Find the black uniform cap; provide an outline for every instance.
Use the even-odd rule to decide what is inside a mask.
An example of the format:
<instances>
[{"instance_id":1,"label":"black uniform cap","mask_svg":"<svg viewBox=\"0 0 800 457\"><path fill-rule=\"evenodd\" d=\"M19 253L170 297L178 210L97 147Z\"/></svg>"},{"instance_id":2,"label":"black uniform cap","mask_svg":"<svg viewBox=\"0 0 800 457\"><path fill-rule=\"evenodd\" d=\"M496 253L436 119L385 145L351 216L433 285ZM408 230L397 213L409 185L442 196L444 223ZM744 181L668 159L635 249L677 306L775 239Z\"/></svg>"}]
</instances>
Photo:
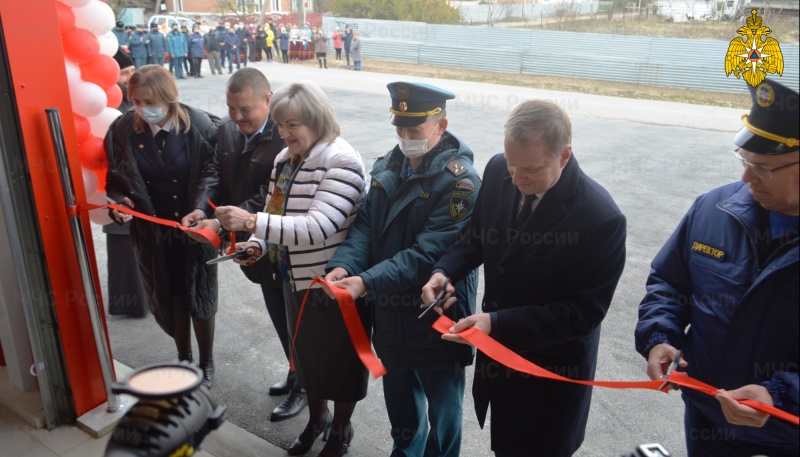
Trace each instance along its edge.
<instances>
[{"instance_id":1,"label":"black uniform cap","mask_svg":"<svg viewBox=\"0 0 800 457\"><path fill-rule=\"evenodd\" d=\"M733 141L735 145L752 153L771 155L779 155L800 150L800 108L798 104L798 92L772 80L766 79L756 87L749 87L753 104L749 113L742 115L744 126L736 135Z\"/></svg>"}]
</instances>

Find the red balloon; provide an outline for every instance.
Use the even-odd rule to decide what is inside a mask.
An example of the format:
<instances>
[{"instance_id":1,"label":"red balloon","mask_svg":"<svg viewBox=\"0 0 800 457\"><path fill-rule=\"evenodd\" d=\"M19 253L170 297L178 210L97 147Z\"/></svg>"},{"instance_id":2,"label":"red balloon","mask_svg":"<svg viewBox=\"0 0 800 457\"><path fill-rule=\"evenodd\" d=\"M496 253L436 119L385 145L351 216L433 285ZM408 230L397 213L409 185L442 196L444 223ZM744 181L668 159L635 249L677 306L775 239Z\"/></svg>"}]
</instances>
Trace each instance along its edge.
<instances>
[{"instance_id":1,"label":"red balloon","mask_svg":"<svg viewBox=\"0 0 800 457\"><path fill-rule=\"evenodd\" d=\"M73 114L74 118L74 124L76 136L76 141L79 145L88 139L90 135L90 124L87 118L84 117L77 114Z\"/></svg>"},{"instance_id":2,"label":"red balloon","mask_svg":"<svg viewBox=\"0 0 800 457\"><path fill-rule=\"evenodd\" d=\"M79 153L81 165L87 169L95 171L107 168L107 161L103 144L103 139L92 136L88 139L79 145Z\"/></svg>"},{"instance_id":3,"label":"red balloon","mask_svg":"<svg viewBox=\"0 0 800 457\"><path fill-rule=\"evenodd\" d=\"M123 95L121 90L117 84L114 84L106 90L107 100L107 107L117 109L121 103L123 98Z\"/></svg>"},{"instance_id":4,"label":"red balloon","mask_svg":"<svg viewBox=\"0 0 800 457\"><path fill-rule=\"evenodd\" d=\"M81 79L87 82L93 83L106 90L111 86L116 84L119 78L120 73L120 69L117 63L113 58L103 54L98 53L85 62L80 65L81 73Z\"/></svg>"},{"instance_id":5,"label":"red balloon","mask_svg":"<svg viewBox=\"0 0 800 457\"><path fill-rule=\"evenodd\" d=\"M66 5L59 1L55 2L57 12L57 16L60 33L62 36L74 28L75 28L75 18L73 10L70 6Z\"/></svg>"},{"instance_id":6,"label":"red balloon","mask_svg":"<svg viewBox=\"0 0 800 457\"><path fill-rule=\"evenodd\" d=\"M99 53L100 49L99 43L95 35L90 31L80 28L74 28L62 36L62 40L65 56L74 63L80 65L88 61Z\"/></svg>"},{"instance_id":7,"label":"red balloon","mask_svg":"<svg viewBox=\"0 0 800 457\"><path fill-rule=\"evenodd\" d=\"M98 183L97 191L104 191L106 183L107 166L101 169L95 170L94 171L97 177Z\"/></svg>"}]
</instances>

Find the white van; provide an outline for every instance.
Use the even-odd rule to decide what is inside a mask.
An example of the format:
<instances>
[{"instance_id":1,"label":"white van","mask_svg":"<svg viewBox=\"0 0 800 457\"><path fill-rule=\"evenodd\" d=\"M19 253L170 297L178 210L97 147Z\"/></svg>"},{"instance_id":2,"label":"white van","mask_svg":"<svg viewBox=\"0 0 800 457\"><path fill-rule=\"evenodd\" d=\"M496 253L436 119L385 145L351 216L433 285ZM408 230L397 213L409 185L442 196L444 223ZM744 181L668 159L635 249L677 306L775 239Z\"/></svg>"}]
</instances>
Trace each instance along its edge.
<instances>
[{"instance_id":1,"label":"white van","mask_svg":"<svg viewBox=\"0 0 800 457\"><path fill-rule=\"evenodd\" d=\"M148 26L148 31L153 23L160 25L165 22L167 30L171 30L173 25L177 25L180 27L181 23L184 22L187 24L187 28L191 31L193 26L195 23L193 19L186 17L177 16L169 15L154 15L149 19Z\"/></svg>"}]
</instances>

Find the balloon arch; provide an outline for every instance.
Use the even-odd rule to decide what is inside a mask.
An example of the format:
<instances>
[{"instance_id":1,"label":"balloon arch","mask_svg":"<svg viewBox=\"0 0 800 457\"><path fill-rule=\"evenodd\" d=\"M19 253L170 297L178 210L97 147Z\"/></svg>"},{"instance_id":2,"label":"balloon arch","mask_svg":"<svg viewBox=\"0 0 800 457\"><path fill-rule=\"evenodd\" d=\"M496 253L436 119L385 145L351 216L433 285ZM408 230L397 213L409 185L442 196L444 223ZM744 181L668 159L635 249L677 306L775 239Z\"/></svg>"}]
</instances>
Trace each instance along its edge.
<instances>
[{"instance_id":1,"label":"balloon arch","mask_svg":"<svg viewBox=\"0 0 800 457\"><path fill-rule=\"evenodd\" d=\"M65 59L65 64L74 118L74 123L85 191L85 201L99 205L106 205L104 186L107 164L103 141L109 126L121 113L116 109L122 101L123 95L117 83L121 70L113 58L119 47L117 39L111 30L115 24L115 14L107 4L100 0L55 0ZM111 222L105 209L97 209L89 212L90 221L103 225Z\"/></svg>"}]
</instances>

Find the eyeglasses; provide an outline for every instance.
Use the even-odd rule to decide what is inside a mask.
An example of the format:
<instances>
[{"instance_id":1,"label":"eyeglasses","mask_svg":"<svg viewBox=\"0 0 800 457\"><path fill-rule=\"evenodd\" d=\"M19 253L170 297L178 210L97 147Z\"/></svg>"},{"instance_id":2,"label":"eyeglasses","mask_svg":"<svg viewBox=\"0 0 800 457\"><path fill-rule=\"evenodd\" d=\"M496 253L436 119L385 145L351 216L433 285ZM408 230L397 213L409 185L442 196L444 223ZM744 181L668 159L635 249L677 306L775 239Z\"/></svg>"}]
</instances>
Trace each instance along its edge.
<instances>
[{"instance_id":1,"label":"eyeglasses","mask_svg":"<svg viewBox=\"0 0 800 457\"><path fill-rule=\"evenodd\" d=\"M797 165L800 161L769 169L763 167L746 161L740 154L738 148L732 151L734 155L741 163L744 168L749 168L758 178L766 180L771 180L775 172Z\"/></svg>"}]
</instances>

